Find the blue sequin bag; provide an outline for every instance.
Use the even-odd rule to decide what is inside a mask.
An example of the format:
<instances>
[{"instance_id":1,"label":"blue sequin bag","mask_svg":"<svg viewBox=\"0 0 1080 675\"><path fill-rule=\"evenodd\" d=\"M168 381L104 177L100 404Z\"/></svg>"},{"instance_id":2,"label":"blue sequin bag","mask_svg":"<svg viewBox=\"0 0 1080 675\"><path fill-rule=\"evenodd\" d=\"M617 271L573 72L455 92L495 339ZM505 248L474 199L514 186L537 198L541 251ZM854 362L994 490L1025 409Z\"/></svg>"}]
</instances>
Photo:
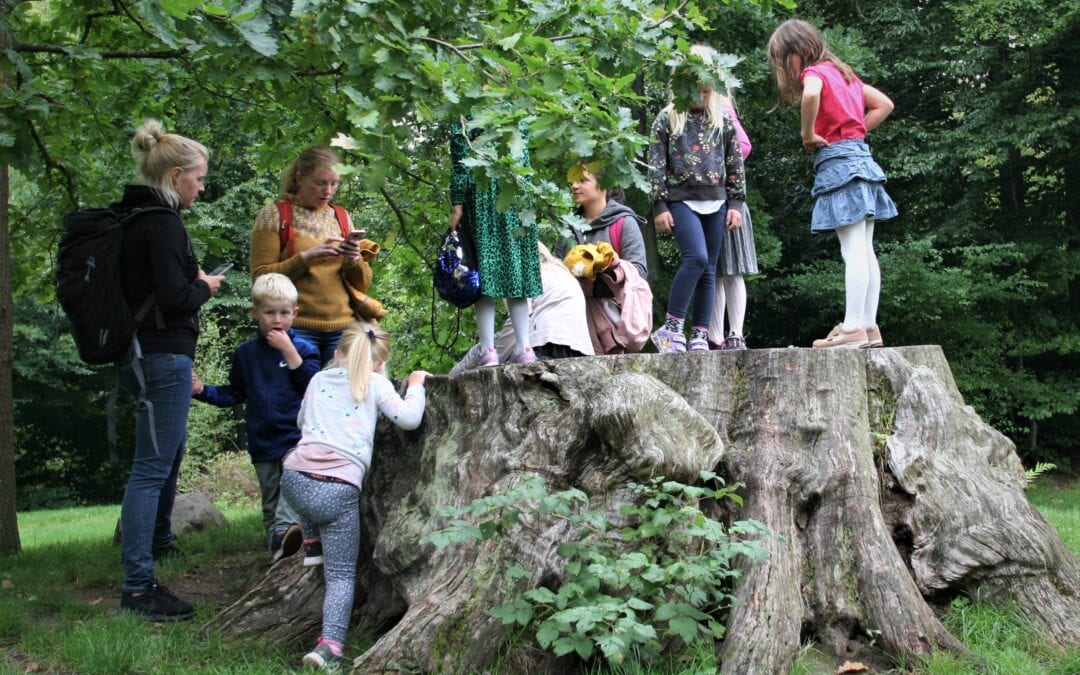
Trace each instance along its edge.
<instances>
[{"instance_id":1,"label":"blue sequin bag","mask_svg":"<svg viewBox=\"0 0 1080 675\"><path fill-rule=\"evenodd\" d=\"M458 307L464 309L474 304L481 294L480 277L474 263L466 257L466 251L457 231L449 231L438 253L434 275L434 286L439 295L445 300Z\"/></svg>"}]
</instances>

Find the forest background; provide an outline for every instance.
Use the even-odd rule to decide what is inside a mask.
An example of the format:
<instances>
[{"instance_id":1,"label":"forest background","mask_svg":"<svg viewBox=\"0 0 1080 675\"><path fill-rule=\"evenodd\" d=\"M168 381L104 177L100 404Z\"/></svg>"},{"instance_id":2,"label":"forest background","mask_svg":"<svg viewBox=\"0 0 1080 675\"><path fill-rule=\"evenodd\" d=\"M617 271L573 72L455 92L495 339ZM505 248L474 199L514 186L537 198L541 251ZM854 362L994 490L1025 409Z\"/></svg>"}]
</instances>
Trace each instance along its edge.
<instances>
[{"instance_id":1,"label":"forest background","mask_svg":"<svg viewBox=\"0 0 1080 675\"><path fill-rule=\"evenodd\" d=\"M117 200L133 172L128 144L134 127L150 116L209 146L211 159L206 192L185 218L204 268L235 261L224 291L206 306L196 370L207 383L225 381L232 349L254 333L248 314L248 231L259 207L276 196L281 170L305 145L333 143L343 153L343 183L336 198L383 248L370 292L391 310L384 324L394 337L393 373L419 367L444 373L474 341L473 317L433 298L430 269L449 217L448 122L468 112L486 125L474 171L497 178L507 200L516 195L550 245L575 224L565 174L576 160L600 161L606 183L626 186L630 205L648 216L641 161L648 126L672 89L683 104L707 68L724 72L754 148L747 164L749 198L762 273L748 280L747 340L751 348L806 346L838 321L844 291L837 241L809 233L811 162L799 141L797 109L780 108L763 50L772 29L793 14L821 26L835 52L896 102L896 111L869 139L901 214L875 229L883 280L880 320L887 344L941 344L968 404L1015 441L1026 464L1049 461L1074 473L1080 392L1077 255L1080 172L1080 0L822 2L606 0L369 0L353 2L259 0L0 0L0 360L0 487L3 511L119 501L130 456L130 415L120 415L120 463L108 462L104 408L113 380L110 370L80 363L52 288L63 212ZM242 413L195 405L189 429L189 471L199 472L221 454L243 450ZM672 240L657 237L650 224L645 230L658 317L679 260ZM711 65L685 59L693 42L707 43L726 56ZM523 170L513 159L528 145L533 168Z\"/></svg>"}]
</instances>

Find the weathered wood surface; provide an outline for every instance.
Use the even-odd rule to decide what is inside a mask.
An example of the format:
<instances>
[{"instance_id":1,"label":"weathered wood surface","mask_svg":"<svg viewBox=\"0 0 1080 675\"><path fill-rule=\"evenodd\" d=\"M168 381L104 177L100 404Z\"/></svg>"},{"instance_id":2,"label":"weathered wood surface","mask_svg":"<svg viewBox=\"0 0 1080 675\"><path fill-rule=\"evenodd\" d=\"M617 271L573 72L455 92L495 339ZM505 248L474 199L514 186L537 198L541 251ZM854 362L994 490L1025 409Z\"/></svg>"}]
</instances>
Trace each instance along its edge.
<instances>
[{"instance_id":1,"label":"weathered wood surface","mask_svg":"<svg viewBox=\"0 0 1080 675\"><path fill-rule=\"evenodd\" d=\"M362 500L364 539L354 630L382 636L354 662L356 672L480 672L494 660L508 631L487 613L533 584L557 582L563 569L554 549L567 535L566 522L524 522L506 538L439 551L416 542L438 526L435 509L510 489L529 476L538 476L554 491L576 486L614 512L627 497L627 483L657 474L688 481L704 468L745 483L746 508L735 516L760 520L783 538L768 539L769 559L748 569L735 591L738 601L719 652L724 672L784 672L804 641L814 641L841 660L854 656L908 659L939 649L963 649L935 618L926 598L943 601L958 593L1011 600L1062 644L1080 643L1080 565L1023 495L1023 470L1009 441L984 423L961 400L943 355L937 346L860 351L771 350L586 358L489 369L431 383L424 426L411 433L380 425L376 454ZM321 590L320 568L302 568L298 557L276 564L265 580L226 610L208 630L307 643L319 630ZM564 672L569 665L525 648L507 660L520 672ZM533 575L513 585L503 574L516 561Z\"/></svg>"}]
</instances>

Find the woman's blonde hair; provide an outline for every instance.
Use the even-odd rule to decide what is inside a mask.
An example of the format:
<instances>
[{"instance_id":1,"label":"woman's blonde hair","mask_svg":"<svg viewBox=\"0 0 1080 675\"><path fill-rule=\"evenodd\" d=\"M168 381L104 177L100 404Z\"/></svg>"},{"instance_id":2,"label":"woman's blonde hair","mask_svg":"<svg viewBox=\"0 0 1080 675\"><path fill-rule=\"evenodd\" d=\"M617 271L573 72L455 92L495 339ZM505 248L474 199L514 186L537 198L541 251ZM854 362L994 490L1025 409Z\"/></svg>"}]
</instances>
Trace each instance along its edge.
<instances>
[{"instance_id":1,"label":"woman's blonde hair","mask_svg":"<svg viewBox=\"0 0 1080 675\"><path fill-rule=\"evenodd\" d=\"M150 118L137 129L131 143L131 148L136 164L136 177L137 181L151 188L164 201L174 208L180 207L180 198L170 175L174 167L186 172L208 162L209 156L207 148L198 142L180 135L165 132L160 121Z\"/></svg>"},{"instance_id":2,"label":"woman's blonde hair","mask_svg":"<svg viewBox=\"0 0 1080 675\"><path fill-rule=\"evenodd\" d=\"M373 323L357 322L345 329L342 334L337 349L336 365L346 368L350 384L350 390L355 401L360 402L366 399L372 372L376 363L384 363L388 360L391 344L390 336L385 330Z\"/></svg>"},{"instance_id":3,"label":"woman's blonde hair","mask_svg":"<svg viewBox=\"0 0 1080 675\"><path fill-rule=\"evenodd\" d=\"M709 83L713 88L713 92L705 106L708 128L718 136L722 133L724 114L720 104L723 96L716 88L715 83ZM670 102L662 111L662 114L666 112L668 116L670 132L672 136L680 136L684 130L689 111L678 112L674 107L674 102ZM708 63L712 61L715 51L710 46L698 44L691 47L691 52L704 60Z\"/></svg>"},{"instance_id":4,"label":"woman's blonde hair","mask_svg":"<svg viewBox=\"0 0 1080 675\"><path fill-rule=\"evenodd\" d=\"M340 162L340 158L335 152L324 146L315 145L306 148L291 162L283 173L281 179L282 198L293 199L299 187L299 181L301 177L310 175L323 168L332 167Z\"/></svg>"},{"instance_id":5,"label":"woman's blonde hair","mask_svg":"<svg viewBox=\"0 0 1080 675\"><path fill-rule=\"evenodd\" d=\"M831 62L841 73L848 83L852 82L856 76L852 68L833 54L829 49L820 31L810 23L799 19L788 19L776 28L769 39L767 50L768 58L776 80L777 89L782 101L793 104L798 102L802 92L801 72L796 72L790 63L790 58L797 55L800 59L802 68L825 61Z\"/></svg>"}]
</instances>

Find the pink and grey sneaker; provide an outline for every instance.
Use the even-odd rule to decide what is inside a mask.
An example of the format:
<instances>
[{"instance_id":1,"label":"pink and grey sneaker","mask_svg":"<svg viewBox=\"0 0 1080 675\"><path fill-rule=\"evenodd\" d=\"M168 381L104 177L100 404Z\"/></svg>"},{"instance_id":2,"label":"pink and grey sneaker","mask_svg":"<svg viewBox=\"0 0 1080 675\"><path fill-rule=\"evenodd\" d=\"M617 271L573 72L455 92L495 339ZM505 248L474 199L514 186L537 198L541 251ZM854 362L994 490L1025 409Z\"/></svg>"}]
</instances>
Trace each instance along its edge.
<instances>
[{"instance_id":1,"label":"pink and grey sneaker","mask_svg":"<svg viewBox=\"0 0 1080 675\"><path fill-rule=\"evenodd\" d=\"M478 343L472 346L461 360L449 372L449 377L455 377L467 372L478 368L483 365L488 353L484 351L481 345ZM488 365L497 365L497 356L495 364L485 364Z\"/></svg>"},{"instance_id":2,"label":"pink and grey sneaker","mask_svg":"<svg viewBox=\"0 0 1080 675\"><path fill-rule=\"evenodd\" d=\"M479 358L477 367L482 368L491 367L499 365L499 359L497 351L494 347L490 347L484 352L482 352Z\"/></svg>"},{"instance_id":3,"label":"pink and grey sneaker","mask_svg":"<svg viewBox=\"0 0 1080 675\"><path fill-rule=\"evenodd\" d=\"M843 324L837 324L824 339L815 340L813 343L813 348L860 348L864 347L869 343L865 328L858 327L847 330L843 329Z\"/></svg>"},{"instance_id":4,"label":"pink and grey sneaker","mask_svg":"<svg viewBox=\"0 0 1080 675\"><path fill-rule=\"evenodd\" d=\"M321 539L309 539L304 541L303 546L304 553L303 566L317 566L322 565L324 561L323 550Z\"/></svg>"},{"instance_id":5,"label":"pink and grey sneaker","mask_svg":"<svg viewBox=\"0 0 1080 675\"><path fill-rule=\"evenodd\" d=\"M883 340L881 332L877 325L873 325L865 328L868 340L868 342L863 348L876 348L883 347Z\"/></svg>"},{"instance_id":6,"label":"pink and grey sneaker","mask_svg":"<svg viewBox=\"0 0 1080 675\"><path fill-rule=\"evenodd\" d=\"M527 346L520 352L515 353L511 356L510 363L515 364L523 364L535 362L537 360L533 350L530 346Z\"/></svg>"},{"instance_id":7,"label":"pink and grey sneaker","mask_svg":"<svg viewBox=\"0 0 1080 675\"><path fill-rule=\"evenodd\" d=\"M302 662L305 666L313 666L327 672L339 672L344 669L346 662L342 649L343 646L338 643L320 638L315 648L303 657Z\"/></svg>"}]
</instances>

